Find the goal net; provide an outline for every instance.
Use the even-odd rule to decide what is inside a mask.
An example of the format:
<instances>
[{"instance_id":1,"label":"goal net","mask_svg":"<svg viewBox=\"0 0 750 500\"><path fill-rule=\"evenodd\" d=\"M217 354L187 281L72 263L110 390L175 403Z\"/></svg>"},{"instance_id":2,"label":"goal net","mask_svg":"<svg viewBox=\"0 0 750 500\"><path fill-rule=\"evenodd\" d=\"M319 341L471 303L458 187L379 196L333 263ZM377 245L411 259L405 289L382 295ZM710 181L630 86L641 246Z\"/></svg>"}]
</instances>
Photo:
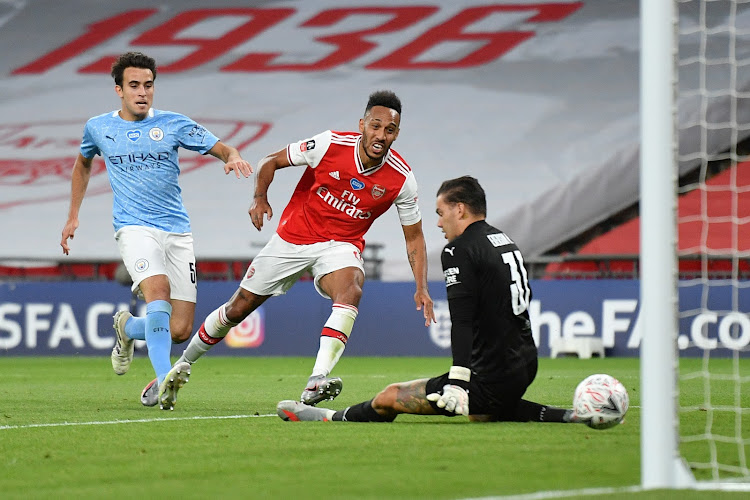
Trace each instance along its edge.
<instances>
[{"instance_id":1,"label":"goal net","mask_svg":"<svg viewBox=\"0 0 750 500\"><path fill-rule=\"evenodd\" d=\"M676 160L680 178L677 203L679 328L677 342L680 354L679 399L679 450L697 481L750 480L750 357L750 259L750 160L747 137L750 133L750 2L738 0L681 0L676 2L677 25L677 109L675 130L678 142Z\"/></svg>"},{"instance_id":2,"label":"goal net","mask_svg":"<svg viewBox=\"0 0 750 500\"><path fill-rule=\"evenodd\" d=\"M643 341L641 348L641 413L642 486L649 488L750 489L750 199L750 0L699 0L641 1L641 310Z\"/></svg>"}]
</instances>

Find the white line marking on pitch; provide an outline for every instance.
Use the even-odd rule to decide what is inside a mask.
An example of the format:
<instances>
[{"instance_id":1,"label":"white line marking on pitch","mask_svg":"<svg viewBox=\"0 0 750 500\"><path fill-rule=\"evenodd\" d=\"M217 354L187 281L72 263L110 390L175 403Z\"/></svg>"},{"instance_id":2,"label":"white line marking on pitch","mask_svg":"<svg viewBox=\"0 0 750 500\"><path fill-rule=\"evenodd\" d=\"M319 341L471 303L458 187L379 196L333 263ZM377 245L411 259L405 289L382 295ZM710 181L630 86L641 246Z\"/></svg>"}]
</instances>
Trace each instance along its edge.
<instances>
[{"instance_id":1,"label":"white line marking on pitch","mask_svg":"<svg viewBox=\"0 0 750 500\"><path fill-rule=\"evenodd\" d=\"M511 495L507 496L494 496L466 498L461 500L539 500L556 499L572 497L593 496L600 497L606 495L620 493L635 493L647 491L643 486L637 486L592 488L573 490L541 491L524 494ZM750 492L750 485L743 482L730 482L733 480L726 480L723 482L719 481L715 482L696 482L682 486L681 489L686 489L698 491L716 491L739 492ZM743 481L741 477L737 481Z\"/></svg>"},{"instance_id":2,"label":"white line marking on pitch","mask_svg":"<svg viewBox=\"0 0 750 500\"><path fill-rule=\"evenodd\" d=\"M574 490L540 491L531 493L506 496L502 496L480 497L464 499L462 500L540 500L571 497L576 496L599 496L617 493L626 493L643 491L642 486L631 486L629 487L615 487L593 488Z\"/></svg>"},{"instance_id":3,"label":"white line marking on pitch","mask_svg":"<svg viewBox=\"0 0 750 500\"><path fill-rule=\"evenodd\" d=\"M251 415L238 415L216 416L171 417L146 419L124 420L103 421L47 423L20 425L8 425L0 426L0 430L21 429L33 428L54 427L79 426L106 425L140 423L149 423L165 421L179 421L202 420L225 419L242 419L249 418L272 417L278 416L275 414L255 414Z\"/></svg>"},{"instance_id":4,"label":"white line marking on pitch","mask_svg":"<svg viewBox=\"0 0 750 500\"><path fill-rule=\"evenodd\" d=\"M255 414L251 415L237 415L215 416L172 417L126 420L101 421L81 422L68 422L46 423L19 425L0 425L0 430L24 429L33 428L63 427L72 426L114 425L119 424L144 423L150 423L164 421L216 420L227 419L235 419L275 417L276 414ZM637 406L631 406L631 408L640 408Z\"/></svg>"}]
</instances>

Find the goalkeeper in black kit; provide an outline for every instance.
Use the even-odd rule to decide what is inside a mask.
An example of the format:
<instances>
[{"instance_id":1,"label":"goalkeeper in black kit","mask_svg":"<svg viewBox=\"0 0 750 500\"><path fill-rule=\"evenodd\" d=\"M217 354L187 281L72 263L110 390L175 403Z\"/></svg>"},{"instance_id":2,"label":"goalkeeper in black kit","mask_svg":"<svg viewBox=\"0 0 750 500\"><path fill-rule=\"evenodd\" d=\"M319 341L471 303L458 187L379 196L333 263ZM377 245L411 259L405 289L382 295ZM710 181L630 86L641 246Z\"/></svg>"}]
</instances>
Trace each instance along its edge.
<instances>
[{"instance_id":1,"label":"goalkeeper in black kit","mask_svg":"<svg viewBox=\"0 0 750 500\"><path fill-rule=\"evenodd\" d=\"M465 176L443 182L437 193L436 208L438 224L449 242L441 253L452 325L451 340L453 363L448 373L432 378L391 384L372 399L339 411L306 405L292 400L280 401L276 411L283 420L307 421L391 422L401 413L427 415L467 415L472 422L506 421L523 422L527 421L568 423L579 421L573 411L543 405L523 399L523 395L535 378L538 366L537 349L533 340L528 311L531 295L528 277L520 250L509 237L486 222L486 197L483 189L474 177Z\"/></svg>"}]
</instances>

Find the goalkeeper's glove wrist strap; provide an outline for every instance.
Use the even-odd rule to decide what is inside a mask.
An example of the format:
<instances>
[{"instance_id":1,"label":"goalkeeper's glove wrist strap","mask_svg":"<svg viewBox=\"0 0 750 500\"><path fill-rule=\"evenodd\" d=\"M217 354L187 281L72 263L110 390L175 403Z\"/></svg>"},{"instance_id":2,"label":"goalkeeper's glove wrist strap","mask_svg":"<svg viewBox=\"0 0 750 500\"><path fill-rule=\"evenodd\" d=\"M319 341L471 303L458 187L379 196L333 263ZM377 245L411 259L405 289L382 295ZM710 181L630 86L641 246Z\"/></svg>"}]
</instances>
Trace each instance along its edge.
<instances>
[{"instance_id":1,"label":"goalkeeper's glove wrist strap","mask_svg":"<svg viewBox=\"0 0 750 500\"><path fill-rule=\"evenodd\" d=\"M460 387L468 391L469 387L469 383L471 376L471 370L468 368L454 365L450 369L449 374L449 383Z\"/></svg>"}]
</instances>

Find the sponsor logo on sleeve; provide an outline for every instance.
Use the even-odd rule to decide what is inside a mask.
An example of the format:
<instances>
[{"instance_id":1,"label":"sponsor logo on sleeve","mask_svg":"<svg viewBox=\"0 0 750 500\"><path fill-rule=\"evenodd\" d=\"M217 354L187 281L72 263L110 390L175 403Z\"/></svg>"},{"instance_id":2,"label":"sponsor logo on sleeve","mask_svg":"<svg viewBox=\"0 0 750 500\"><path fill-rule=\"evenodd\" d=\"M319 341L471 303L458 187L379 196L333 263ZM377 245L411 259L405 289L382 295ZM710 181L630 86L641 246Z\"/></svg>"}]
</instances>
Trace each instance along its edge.
<instances>
[{"instance_id":1,"label":"sponsor logo on sleeve","mask_svg":"<svg viewBox=\"0 0 750 500\"><path fill-rule=\"evenodd\" d=\"M197 124L196 123L188 134L189 135L187 136L200 138L201 140L204 139L207 133L208 132L206 128L200 125Z\"/></svg>"},{"instance_id":2,"label":"sponsor logo on sleeve","mask_svg":"<svg viewBox=\"0 0 750 500\"><path fill-rule=\"evenodd\" d=\"M445 269L444 272L446 287L449 287L453 285L461 283L459 280L460 271L458 267L450 267L452 268Z\"/></svg>"},{"instance_id":3,"label":"sponsor logo on sleeve","mask_svg":"<svg viewBox=\"0 0 750 500\"><path fill-rule=\"evenodd\" d=\"M315 142L314 140L310 140L300 144L300 151L303 152L313 150L315 147Z\"/></svg>"}]
</instances>

